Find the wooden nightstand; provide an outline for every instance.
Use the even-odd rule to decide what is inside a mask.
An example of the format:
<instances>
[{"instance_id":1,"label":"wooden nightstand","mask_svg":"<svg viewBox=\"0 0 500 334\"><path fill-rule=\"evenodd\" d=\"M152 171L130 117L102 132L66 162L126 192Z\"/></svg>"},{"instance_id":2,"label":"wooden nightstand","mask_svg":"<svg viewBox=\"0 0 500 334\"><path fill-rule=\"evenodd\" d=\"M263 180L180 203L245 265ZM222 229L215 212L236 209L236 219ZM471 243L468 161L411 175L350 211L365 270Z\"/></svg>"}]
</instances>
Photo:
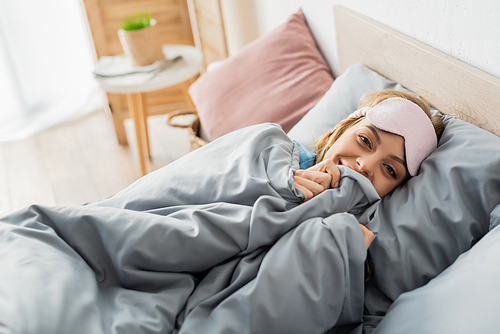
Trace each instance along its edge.
<instances>
[{"instance_id":1,"label":"wooden nightstand","mask_svg":"<svg viewBox=\"0 0 500 334\"><path fill-rule=\"evenodd\" d=\"M185 98L191 108L195 108L187 92L188 87L192 80L201 72L203 58L202 53L193 46L185 45L163 45L163 51L168 59L173 59L180 55L181 58L167 65L163 70L156 72L136 74L116 77L95 77L102 89L109 93L126 94L131 116L134 120L141 174L144 175L147 173L145 160L145 153L150 157L149 139L147 123L147 113L146 92L158 90L176 85L180 85ZM122 62L124 55L119 55L110 57L102 57L98 62L96 68L101 68L108 66L113 66L113 62Z\"/></svg>"}]
</instances>

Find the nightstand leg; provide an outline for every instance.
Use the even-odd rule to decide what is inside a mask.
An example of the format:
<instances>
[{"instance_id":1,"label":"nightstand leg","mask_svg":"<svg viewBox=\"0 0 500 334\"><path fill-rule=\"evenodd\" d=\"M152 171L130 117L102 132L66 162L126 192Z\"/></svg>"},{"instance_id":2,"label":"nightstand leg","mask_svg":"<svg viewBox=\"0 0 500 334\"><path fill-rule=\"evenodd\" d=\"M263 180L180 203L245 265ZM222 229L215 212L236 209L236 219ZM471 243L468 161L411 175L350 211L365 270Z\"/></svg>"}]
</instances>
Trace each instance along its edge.
<instances>
[{"instance_id":1,"label":"nightstand leg","mask_svg":"<svg viewBox=\"0 0 500 334\"><path fill-rule=\"evenodd\" d=\"M142 116L143 120L146 145L146 152L149 159L151 158L150 142L149 137L149 133L147 119L148 116L147 111L147 103L146 94L142 92L141 96Z\"/></svg>"},{"instance_id":2,"label":"nightstand leg","mask_svg":"<svg viewBox=\"0 0 500 334\"><path fill-rule=\"evenodd\" d=\"M127 94L127 100L132 118L133 118L136 133L137 147L138 151L138 155L140 166L141 175L143 176L147 173L146 169L144 151L144 141L143 143L145 132L144 118L143 101L143 93L136 93L134 94Z\"/></svg>"},{"instance_id":3,"label":"nightstand leg","mask_svg":"<svg viewBox=\"0 0 500 334\"><path fill-rule=\"evenodd\" d=\"M188 89L193 82L198 78L198 75L193 78L185 81L180 84L180 87L183 93L185 100L188 105L188 107L194 110L196 110L195 106L188 92Z\"/></svg>"}]
</instances>

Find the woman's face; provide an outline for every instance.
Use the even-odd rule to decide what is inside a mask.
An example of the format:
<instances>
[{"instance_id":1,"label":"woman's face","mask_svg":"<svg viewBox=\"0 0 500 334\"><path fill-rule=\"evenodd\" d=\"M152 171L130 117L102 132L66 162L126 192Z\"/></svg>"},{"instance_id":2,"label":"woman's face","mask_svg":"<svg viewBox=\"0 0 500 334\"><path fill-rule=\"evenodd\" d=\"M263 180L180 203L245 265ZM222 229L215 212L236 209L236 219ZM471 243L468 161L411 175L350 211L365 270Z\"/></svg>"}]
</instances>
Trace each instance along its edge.
<instances>
[{"instance_id":1,"label":"woman's face","mask_svg":"<svg viewBox=\"0 0 500 334\"><path fill-rule=\"evenodd\" d=\"M323 160L331 159L337 165L343 165L361 174L369 179L375 188L380 197L384 196L396 187L406 178L407 174L403 137L377 129L366 118L345 131L343 135L329 148L325 155Z\"/></svg>"}]
</instances>

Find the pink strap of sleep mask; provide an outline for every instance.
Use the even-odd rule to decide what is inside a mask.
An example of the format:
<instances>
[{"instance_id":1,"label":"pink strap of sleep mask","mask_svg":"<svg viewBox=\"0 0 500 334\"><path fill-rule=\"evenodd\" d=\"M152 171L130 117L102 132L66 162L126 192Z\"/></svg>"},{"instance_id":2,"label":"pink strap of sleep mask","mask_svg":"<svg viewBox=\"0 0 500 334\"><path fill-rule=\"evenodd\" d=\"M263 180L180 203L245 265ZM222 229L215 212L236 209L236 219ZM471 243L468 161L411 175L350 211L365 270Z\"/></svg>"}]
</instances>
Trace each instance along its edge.
<instances>
[{"instance_id":1,"label":"pink strap of sleep mask","mask_svg":"<svg viewBox=\"0 0 500 334\"><path fill-rule=\"evenodd\" d=\"M412 176L416 175L422 162L437 146L437 138L434 128L430 119L422 109L416 104L404 98L389 98L379 103L373 107L364 107L352 113L349 117L357 117L366 116L367 120L376 127L381 130L399 135L403 137L405 142L405 149L408 172Z\"/></svg>"}]
</instances>

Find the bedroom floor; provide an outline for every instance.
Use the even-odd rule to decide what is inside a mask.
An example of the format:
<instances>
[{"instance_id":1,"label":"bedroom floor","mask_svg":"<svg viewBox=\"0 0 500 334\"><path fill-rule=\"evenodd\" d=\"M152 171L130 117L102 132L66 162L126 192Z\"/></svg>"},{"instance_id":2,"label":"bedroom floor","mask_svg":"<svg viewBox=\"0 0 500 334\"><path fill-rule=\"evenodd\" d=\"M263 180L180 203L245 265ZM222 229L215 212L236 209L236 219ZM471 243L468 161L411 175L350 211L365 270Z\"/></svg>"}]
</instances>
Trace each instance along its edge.
<instances>
[{"instance_id":1,"label":"bedroom floor","mask_svg":"<svg viewBox=\"0 0 500 334\"><path fill-rule=\"evenodd\" d=\"M132 183L140 177L139 166L132 120L126 120L125 125L130 146L118 145L111 117L103 112L97 112L84 118L46 131L24 140L9 142L0 142L0 217L32 204L57 205L77 205L109 197ZM171 162L189 152L189 142L186 130L167 126L165 115L148 117L152 158L149 162L148 171L153 171Z\"/></svg>"}]
</instances>

